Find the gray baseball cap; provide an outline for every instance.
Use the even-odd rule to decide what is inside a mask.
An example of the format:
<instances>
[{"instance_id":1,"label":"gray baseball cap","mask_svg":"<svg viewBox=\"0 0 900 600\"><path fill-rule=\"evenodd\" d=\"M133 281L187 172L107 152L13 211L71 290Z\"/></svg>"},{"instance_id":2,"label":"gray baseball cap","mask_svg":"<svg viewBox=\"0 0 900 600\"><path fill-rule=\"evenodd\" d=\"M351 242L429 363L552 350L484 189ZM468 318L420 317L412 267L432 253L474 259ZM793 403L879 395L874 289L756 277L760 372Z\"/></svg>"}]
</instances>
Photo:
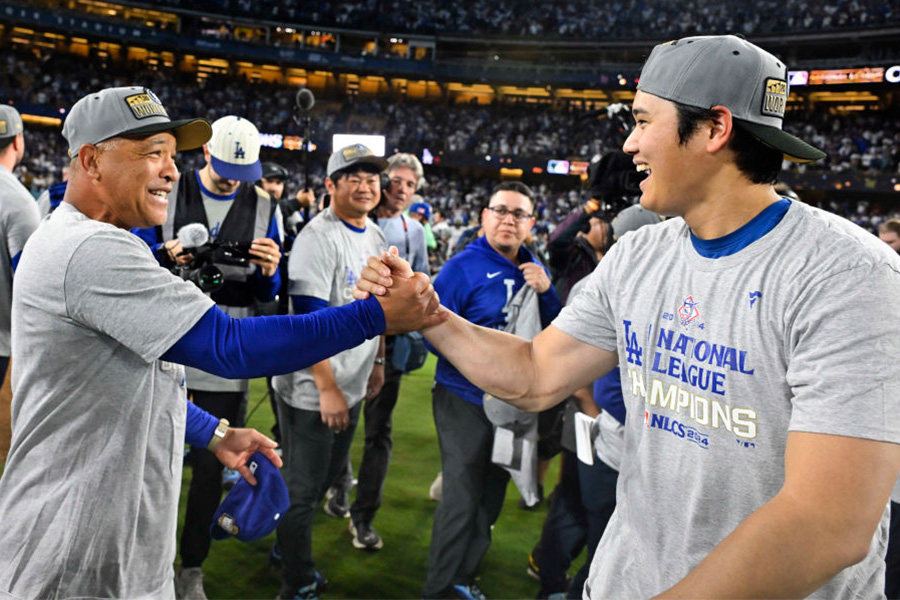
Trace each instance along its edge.
<instances>
[{"instance_id":1,"label":"gray baseball cap","mask_svg":"<svg viewBox=\"0 0 900 600\"><path fill-rule=\"evenodd\" d=\"M735 124L748 132L763 143L782 152L787 160L798 162L810 162L822 159L827 154L782 130L789 89L786 64L769 53L736 35L688 37L658 45L652 51L642 70L638 85L639 90L670 101L705 109L718 105L726 107L732 112Z\"/></svg>"},{"instance_id":2,"label":"gray baseball cap","mask_svg":"<svg viewBox=\"0 0 900 600\"><path fill-rule=\"evenodd\" d=\"M150 89L132 86L106 89L87 95L75 103L65 121L62 133L69 145L69 157L74 158L84 144L95 144L115 137L126 136L144 136L169 131L176 136L176 149L180 151L198 148L208 141L212 132L210 124L202 119L192 119L172 121L158 97Z\"/></svg>"},{"instance_id":3,"label":"gray baseball cap","mask_svg":"<svg viewBox=\"0 0 900 600\"><path fill-rule=\"evenodd\" d=\"M384 170L387 165L387 160L374 154L371 149L362 144L356 143L335 151L329 158L327 165L327 175L329 178L336 172L357 164L372 164L380 171Z\"/></svg>"},{"instance_id":4,"label":"gray baseball cap","mask_svg":"<svg viewBox=\"0 0 900 600\"><path fill-rule=\"evenodd\" d=\"M24 129L23 122L19 113L16 109L8 105L0 105L0 140L6 140L23 132Z\"/></svg>"},{"instance_id":5,"label":"gray baseball cap","mask_svg":"<svg viewBox=\"0 0 900 600\"><path fill-rule=\"evenodd\" d=\"M617 241L628 232L637 230L645 225L659 224L662 220L657 214L647 210L637 204L629 207L619 212L617 216L611 221L612 231Z\"/></svg>"}]
</instances>

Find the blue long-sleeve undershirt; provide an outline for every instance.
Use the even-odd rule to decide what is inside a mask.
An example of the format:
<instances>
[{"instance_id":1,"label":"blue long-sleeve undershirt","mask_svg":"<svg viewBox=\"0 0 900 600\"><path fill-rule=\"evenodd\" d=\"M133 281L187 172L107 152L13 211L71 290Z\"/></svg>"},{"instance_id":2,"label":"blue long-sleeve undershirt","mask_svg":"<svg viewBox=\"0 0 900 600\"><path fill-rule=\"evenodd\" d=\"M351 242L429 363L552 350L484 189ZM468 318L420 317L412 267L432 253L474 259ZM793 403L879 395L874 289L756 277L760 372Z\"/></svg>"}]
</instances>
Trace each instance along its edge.
<instances>
[{"instance_id":1,"label":"blue long-sleeve undershirt","mask_svg":"<svg viewBox=\"0 0 900 600\"><path fill-rule=\"evenodd\" d=\"M214 306L180 339L163 355L161 359L197 368L224 378L245 379L290 373L310 366L383 333L386 325L383 311L375 297L339 307L331 307L304 315L259 317L240 319L232 318Z\"/></svg>"},{"instance_id":2,"label":"blue long-sleeve undershirt","mask_svg":"<svg viewBox=\"0 0 900 600\"><path fill-rule=\"evenodd\" d=\"M208 445L219 422L219 419L194 404L193 402L187 401L187 411L185 433L185 442L192 446L203 448Z\"/></svg>"}]
</instances>

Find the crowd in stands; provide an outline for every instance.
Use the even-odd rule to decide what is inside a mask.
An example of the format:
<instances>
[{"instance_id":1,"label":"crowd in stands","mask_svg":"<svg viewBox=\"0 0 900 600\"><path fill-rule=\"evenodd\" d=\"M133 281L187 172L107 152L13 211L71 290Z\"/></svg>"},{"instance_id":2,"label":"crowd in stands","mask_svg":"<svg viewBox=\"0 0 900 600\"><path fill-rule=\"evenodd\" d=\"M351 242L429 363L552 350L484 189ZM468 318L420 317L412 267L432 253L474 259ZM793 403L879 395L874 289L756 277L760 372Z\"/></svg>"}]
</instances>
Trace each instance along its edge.
<instances>
[{"instance_id":1,"label":"crowd in stands","mask_svg":"<svg viewBox=\"0 0 900 600\"><path fill-rule=\"evenodd\" d=\"M452 3L435 0L368 0L361 2L310 3L297 0L274 0L263 2L244 0L164 0L154 5L284 23L379 31L425 34L457 33L461 34L602 39L646 39L679 37L701 31L711 34L726 33L761 34L895 26L900 22L900 4L895 0L829 0L822 2L791 0L785 2L740 0L725 3L697 0L675 3L664 0L588 0L576 3L553 0L542 2L519 0L501 3L484 3L471 0Z\"/></svg>"},{"instance_id":2,"label":"crowd in stands","mask_svg":"<svg viewBox=\"0 0 900 600\"><path fill-rule=\"evenodd\" d=\"M423 148L436 156L462 155L586 159L621 145L631 121L627 110L608 109L593 115L572 107L494 102L490 105L458 104L348 97L319 100L312 112L314 139L323 147L313 160L312 180L320 189L324 178L321 162L329 150L332 133L385 133L387 146L422 155ZM35 55L30 53L6 51L0 71L0 98L17 106L43 110L44 114L57 114L89 90L116 85L143 84L157 92L174 115L200 115L211 121L228 114L239 114L259 125L260 131L299 135L302 128L294 121L294 88L266 83L250 83L234 77L212 76L199 82L191 75L172 69L148 70L142 64L89 61L62 54ZM810 168L785 162L785 168L801 172L809 169L848 174L894 174L900 172L900 115L895 111L861 111L843 115L821 110L805 113L791 112L787 128L828 152L828 159ZM430 185L420 193L453 223L464 225L474 220L494 181L463 176L449 169L429 169ZM35 195L58 180L66 158L57 128L29 128L27 160L20 166L21 178ZM551 227L581 201L581 190L572 190L572 179L560 178L558 185L539 184L540 226ZM300 173L299 153L281 151L271 157ZM197 154L183 157L189 163L203 159Z\"/></svg>"}]
</instances>

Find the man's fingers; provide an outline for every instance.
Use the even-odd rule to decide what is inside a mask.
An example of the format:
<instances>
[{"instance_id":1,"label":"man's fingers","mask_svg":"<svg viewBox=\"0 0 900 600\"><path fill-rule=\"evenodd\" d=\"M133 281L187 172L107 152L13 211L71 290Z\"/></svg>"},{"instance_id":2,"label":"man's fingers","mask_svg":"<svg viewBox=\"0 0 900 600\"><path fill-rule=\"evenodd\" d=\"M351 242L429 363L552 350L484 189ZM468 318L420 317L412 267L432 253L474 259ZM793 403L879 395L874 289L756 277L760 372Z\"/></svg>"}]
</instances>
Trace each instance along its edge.
<instances>
[{"instance_id":1,"label":"man's fingers","mask_svg":"<svg viewBox=\"0 0 900 600\"><path fill-rule=\"evenodd\" d=\"M273 465L279 468L283 467L283 461L274 450L274 447L260 447L258 451L260 452L273 463Z\"/></svg>"},{"instance_id":2,"label":"man's fingers","mask_svg":"<svg viewBox=\"0 0 900 600\"><path fill-rule=\"evenodd\" d=\"M246 479L250 484L255 486L258 483L254 475L246 465L242 465L236 469L244 479Z\"/></svg>"},{"instance_id":3,"label":"man's fingers","mask_svg":"<svg viewBox=\"0 0 900 600\"><path fill-rule=\"evenodd\" d=\"M370 266L366 266L362 270L358 281L366 281L366 282L378 284L384 287L390 287L393 282L389 271L386 273L380 269L386 269L383 264L380 268L374 268Z\"/></svg>"},{"instance_id":4,"label":"man's fingers","mask_svg":"<svg viewBox=\"0 0 900 600\"><path fill-rule=\"evenodd\" d=\"M393 274L407 278L412 277L414 273L411 268L408 262L404 260L397 255L386 252L382 254L382 259L385 265L390 268Z\"/></svg>"},{"instance_id":5,"label":"man's fingers","mask_svg":"<svg viewBox=\"0 0 900 600\"><path fill-rule=\"evenodd\" d=\"M352 291L353 297L358 300L364 300L370 297L370 292L360 290L359 288L354 288Z\"/></svg>"},{"instance_id":6,"label":"man's fingers","mask_svg":"<svg viewBox=\"0 0 900 600\"><path fill-rule=\"evenodd\" d=\"M390 268L385 265L382 259L377 256L370 256L367 260L366 267L371 269L376 272L380 276L389 277L391 273L390 272Z\"/></svg>"},{"instance_id":7,"label":"man's fingers","mask_svg":"<svg viewBox=\"0 0 900 600\"><path fill-rule=\"evenodd\" d=\"M450 311L442 307L439 311L429 316L424 319L422 329L426 329L441 324L450 318Z\"/></svg>"}]
</instances>

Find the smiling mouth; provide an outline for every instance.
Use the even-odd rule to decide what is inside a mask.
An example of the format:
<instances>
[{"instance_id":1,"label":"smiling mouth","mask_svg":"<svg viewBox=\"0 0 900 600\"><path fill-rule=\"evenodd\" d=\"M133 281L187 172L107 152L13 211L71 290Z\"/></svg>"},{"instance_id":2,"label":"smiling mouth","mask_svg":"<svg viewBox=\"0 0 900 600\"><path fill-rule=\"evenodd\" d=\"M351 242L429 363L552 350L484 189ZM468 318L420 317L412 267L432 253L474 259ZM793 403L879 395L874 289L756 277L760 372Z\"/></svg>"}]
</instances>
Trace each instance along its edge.
<instances>
[{"instance_id":1,"label":"smiling mouth","mask_svg":"<svg viewBox=\"0 0 900 600\"><path fill-rule=\"evenodd\" d=\"M640 164L635 167L637 172L640 173L644 173L648 174L650 173L650 169L649 165L645 164Z\"/></svg>"},{"instance_id":2,"label":"smiling mouth","mask_svg":"<svg viewBox=\"0 0 900 600\"><path fill-rule=\"evenodd\" d=\"M160 190L156 190L158 191L151 191L150 194L159 198L163 200L168 200L168 192Z\"/></svg>"}]
</instances>

